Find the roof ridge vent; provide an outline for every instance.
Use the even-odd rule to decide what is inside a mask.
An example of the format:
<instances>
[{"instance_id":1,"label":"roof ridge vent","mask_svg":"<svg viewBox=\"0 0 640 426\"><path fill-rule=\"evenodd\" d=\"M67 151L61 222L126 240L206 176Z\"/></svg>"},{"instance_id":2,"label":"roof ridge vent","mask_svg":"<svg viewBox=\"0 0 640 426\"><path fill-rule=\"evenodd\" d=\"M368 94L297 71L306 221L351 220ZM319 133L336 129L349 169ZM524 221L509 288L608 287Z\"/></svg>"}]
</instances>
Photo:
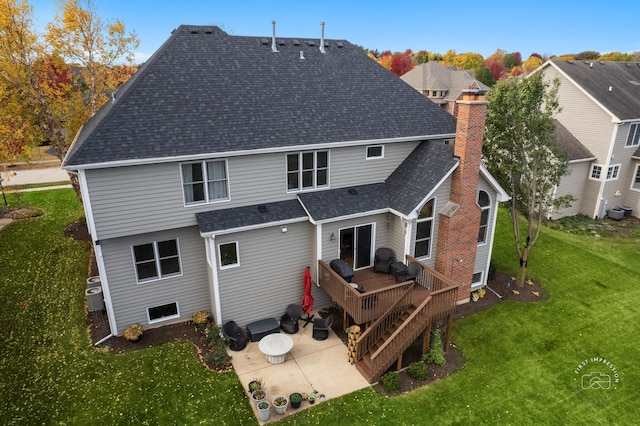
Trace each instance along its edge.
<instances>
[{"instance_id":1,"label":"roof ridge vent","mask_svg":"<svg viewBox=\"0 0 640 426\"><path fill-rule=\"evenodd\" d=\"M272 22L272 44L271 46L272 52L277 53L278 53L276 42L275 30L276 26L276 22L274 19Z\"/></svg>"},{"instance_id":2,"label":"roof ridge vent","mask_svg":"<svg viewBox=\"0 0 640 426\"><path fill-rule=\"evenodd\" d=\"M325 53L326 53L325 49L324 36L324 30L325 22L321 22L320 25L321 25L321 29L320 48L320 52L324 54Z\"/></svg>"}]
</instances>

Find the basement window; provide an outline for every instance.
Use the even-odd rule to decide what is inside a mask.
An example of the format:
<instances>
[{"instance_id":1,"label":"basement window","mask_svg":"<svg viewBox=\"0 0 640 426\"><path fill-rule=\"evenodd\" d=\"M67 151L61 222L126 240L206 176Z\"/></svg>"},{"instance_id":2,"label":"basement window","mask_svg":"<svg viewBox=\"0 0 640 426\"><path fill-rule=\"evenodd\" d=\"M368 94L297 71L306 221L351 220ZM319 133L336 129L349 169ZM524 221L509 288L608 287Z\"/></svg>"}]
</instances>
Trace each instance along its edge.
<instances>
[{"instance_id":1,"label":"basement window","mask_svg":"<svg viewBox=\"0 0 640 426\"><path fill-rule=\"evenodd\" d=\"M147 307L147 312L149 324L151 324L177 318L180 316L177 302L167 304L148 308Z\"/></svg>"}]
</instances>

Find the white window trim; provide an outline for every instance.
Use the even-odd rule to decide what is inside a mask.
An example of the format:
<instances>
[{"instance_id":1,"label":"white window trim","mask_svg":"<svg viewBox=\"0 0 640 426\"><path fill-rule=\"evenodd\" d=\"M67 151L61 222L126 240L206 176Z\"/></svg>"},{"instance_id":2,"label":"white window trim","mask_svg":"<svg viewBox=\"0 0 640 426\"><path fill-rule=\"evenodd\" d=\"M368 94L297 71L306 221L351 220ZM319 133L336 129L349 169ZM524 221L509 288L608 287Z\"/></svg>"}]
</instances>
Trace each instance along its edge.
<instances>
[{"instance_id":1,"label":"white window trim","mask_svg":"<svg viewBox=\"0 0 640 426\"><path fill-rule=\"evenodd\" d=\"M436 197L432 197L427 200L420 208L418 212L418 218L415 223L415 227L413 231L414 235L413 248L413 253L415 257L419 260L423 260L430 259L433 255L433 246L435 227L437 201ZM418 240L417 236L418 228L418 224L427 220L431 220L431 236L429 239L429 254L426 256L417 256L415 252ZM426 218L420 219L419 217L420 211L430 200L433 200L433 214L430 219Z\"/></svg>"},{"instance_id":2,"label":"white window trim","mask_svg":"<svg viewBox=\"0 0 640 426\"><path fill-rule=\"evenodd\" d=\"M640 144L640 137L638 138L638 142L634 144L627 144L630 134L631 136L631 132L635 127L634 136L635 136L640 133L640 123L631 123L629 127L629 129L627 133L627 137L625 139L625 148L637 148Z\"/></svg>"},{"instance_id":3,"label":"white window trim","mask_svg":"<svg viewBox=\"0 0 640 426\"><path fill-rule=\"evenodd\" d=\"M640 173L640 164L636 164L635 167L634 172L632 175L630 190L640 192L640 184L639 182L638 187L634 187L635 182L636 178Z\"/></svg>"},{"instance_id":4,"label":"white window trim","mask_svg":"<svg viewBox=\"0 0 640 426\"><path fill-rule=\"evenodd\" d=\"M614 164L609 166L607 170L607 174L605 177L606 181L613 181L618 179L620 175L621 164ZM611 171L612 177L608 177L610 171ZM616 172L614 177L613 175L613 171L615 170Z\"/></svg>"},{"instance_id":5,"label":"white window trim","mask_svg":"<svg viewBox=\"0 0 640 426\"><path fill-rule=\"evenodd\" d=\"M592 164L590 169L588 178L591 180L600 181L602 181L605 168L602 164ZM600 167L600 176L597 178L593 177L593 172L595 167Z\"/></svg>"},{"instance_id":6,"label":"white window trim","mask_svg":"<svg viewBox=\"0 0 640 426\"><path fill-rule=\"evenodd\" d=\"M176 300L175 302L171 302L160 305L148 307L146 309L147 316L148 322L149 324L153 324L162 322L178 318L180 317L180 311L179 304ZM171 304L175 304L176 308L177 314L156 319L152 320L150 317L149 309L158 307L160 306L169 305Z\"/></svg>"},{"instance_id":7,"label":"white window trim","mask_svg":"<svg viewBox=\"0 0 640 426\"><path fill-rule=\"evenodd\" d=\"M477 271L479 272L474 272L473 276L474 275L478 273L480 274L480 281L472 282L471 285L471 289L472 291L476 289L480 288L484 286L484 271Z\"/></svg>"},{"instance_id":8,"label":"white window trim","mask_svg":"<svg viewBox=\"0 0 640 426\"><path fill-rule=\"evenodd\" d=\"M209 160L183 162L179 164L179 170L181 181L181 188L183 196L183 203L184 207L200 206L206 204L212 204L216 203L227 202L231 200L230 185L230 179L228 163L228 159L207 159ZM203 170L205 200L188 203L186 202L185 185L184 179L182 171L182 166L188 164L196 164L201 163ZM206 163L213 161L224 161L225 166L227 193L227 197L213 200L209 200L209 194L207 170Z\"/></svg>"},{"instance_id":9,"label":"white window trim","mask_svg":"<svg viewBox=\"0 0 640 426\"><path fill-rule=\"evenodd\" d=\"M219 243L217 247L217 248L219 263L220 264L219 269L222 270L236 268L240 266L240 262L239 243L238 241L230 241L228 242ZM225 265L222 264L221 246L224 245L228 245L230 244L235 244L235 246L237 262L233 264Z\"/></svg>"},{"instance_id":10,"label":"white window trim","mask_svg":"<svg viewBox=\"0 0 640 426\"><path fill-rule=\"evenodd\" d=\"M490 239L489 234L490 229L489 226L491 214L492 204L491 194L487 191L481 189L477 191L477 197L476 202L477 206L481 209L481 214L485 210L489 211L487 218L487 222L485 226L486 230L485 234L485 238L483 242L478 241L477 244L479 246L486 245ZM486 193L489 199L489 204L485 207L480 206L478 202L480 191L482 191Z\"/></svg>"},{"instance_id":11,"label":"white window trim","mask_svg":"<svg viewBox=\"0 0 640 426\"><path fill-rule=\"evenodd\" d=\"M384 157L384 145L367 145L365 151L365 159L368 160L374 160L383 159ZM381 148L381 155L379 156L370 156L369 153L369 149L372 148Z\"/></svg>"},{"instance_id":12,"label":"white window trim","mask_svg":"<svg viewBox=\"0 0 640 426\"><path fill-rule=\"evenodd\" d=\"M179 277L183 275L183 270L181 262L180 245L179 238L168 238L170 239L156 240L151 242L135 244L130 245L135 275L137 284L145 284L158 281ZM135 255L134 247L143 245L152 244L154 253L154 259L156 267L157 276L156 278L152 278L140 280L138 276L137 262ZM165 241L171 241L175 239L176 245L180 272L166 275L162 275L161 271L158 247L158 241L162 242Z\"/></svg>"},{"instance_id":13,"label":"white window trim","mask_svg":"<svg viewBox=\"0 0 640 426\"><path fill-rule=\"evenodd\" d=\"M299 193L317 190L318 189L326 189L330 188L331 158L331 151L327 149L321 149L317 150L307 151L289 152L285 154L285 185L287 193ZM302 155L306 153L313 153L314 157L314 162L313 187L302 188L303 170L302 167ZM288 183L289 174L288 167L288 155L298 155L299 166L298 173L298 181L299 185L297 189L290 189ZM317 163L317 154L320 152L327 152L327 181L326 185L318 186L317 183L317 174L318 170Z\"/></svg>"}]
</instances>

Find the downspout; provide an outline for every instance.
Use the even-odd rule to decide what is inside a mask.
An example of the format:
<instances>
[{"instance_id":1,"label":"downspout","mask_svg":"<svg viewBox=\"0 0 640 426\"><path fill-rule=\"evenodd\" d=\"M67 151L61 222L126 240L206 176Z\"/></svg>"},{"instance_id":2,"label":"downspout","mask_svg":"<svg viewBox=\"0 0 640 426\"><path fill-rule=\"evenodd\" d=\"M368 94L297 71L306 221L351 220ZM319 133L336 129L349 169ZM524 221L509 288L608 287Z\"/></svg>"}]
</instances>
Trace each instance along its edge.
<instances>
[{"instance_id":1,"label":"downspout","mask_svg":"<svg viewBox=\"0 0 640 426\"><path fill-rule=\"evenodd\" d=\"M483 275L484 286L497 296L500 299L504 298L490 287L487 284L492 254L494 240L495 238L495 231L497 220L498 214L499 202L496 196L496 201L493 210L494 214L493 215L491 231L491 236L490 240L486 267L484 277Z\"/></svg>"},{"instance_id":2,"label":"downspout","mask_svg":"<svg viewBox=\"0 0 640 426\"><path fill-rule=\"evenodd\" d=\"M208 247L207 251L208 255L208 262L210 265L212 273L213 288L212 301L212 306L215 310L215 314L216 322L219 327L222 327L220 295L219 286L219 281L218 272L215 253L215 235L211 235L208 239Z\"/></svg>"},{"instance_id":3,"label":"downspout","mask_svg":"<svg viewBox=\"0 0 640 426\"><path fill-rule=\"evenodd\" d=\"M96 346L105 340L117 334L117 326L110 293L104 260L101 247L100 242L97 238L97 233L95 225L89 193L86 178L85 170L78 170L78 177L88 229L91 236L98 269L101 281L102 295L103 293L110 329L110 335L95 343Z\"/></svg>"},{"instance_id":4,"label":"downspout","mask_svg":"<svg viewBox=\"0 0 640 426\"><path fill-rule=\"evenodd\" d=\"M599 213L600 211L602 202L604 201L603 196L606 184L606 178L609 167L611 163L611 156L612 156L618 131L620 125L616 124L612 137L610 142L606 160L603 165L603 169L601 175L601 180L600 187L597 198L594 215L592 217L600 219ZM588 172L591 173L591 171Z\"/></svg>"},{"instance_id":5,"label":"downspout","mask_svg":"<svg viewBox=\"0 0 640 426\"><path fill-rule=\"evenodd\" d=\"M322 258L323 241L322 240L322 224L318 223L316 226L316 259L315 264L313 267L315 271L316 279L315 281L317 286L319 286L319 270L318 266L319 262Z\"/></svg>"}]
</instances>

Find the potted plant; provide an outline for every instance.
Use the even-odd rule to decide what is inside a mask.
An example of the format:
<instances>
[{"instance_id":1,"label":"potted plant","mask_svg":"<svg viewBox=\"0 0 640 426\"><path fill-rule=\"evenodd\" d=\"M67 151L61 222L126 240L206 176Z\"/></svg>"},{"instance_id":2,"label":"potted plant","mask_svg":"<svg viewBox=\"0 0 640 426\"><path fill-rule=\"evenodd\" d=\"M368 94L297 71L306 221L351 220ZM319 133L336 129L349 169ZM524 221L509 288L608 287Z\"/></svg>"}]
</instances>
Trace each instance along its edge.
<instances>
[{"instance_id":1,"label":"potted plant","mask_svg":"<svg viewBox=\"0 0 640 426\"><path fill-rule=\"evenodd\" d=\"M123 337L127 340L132 342L136 342L139 341L142 336L144 330L142 326L142 325L135 323L128 326L123 335Z\"/></svg>"},{"instance_id":2,"label":"potted plant","mask_svg":"<svg viewBox=\"0 0 640 426\"><path fill-rule=\"evenodd\" d=\"M264 388L263 381L259 378L255 378L255 379L250 382L249 381L248 388L250 393L257 390L262 389Z\"/></svg>"},{"instance_id":3,"label":"potted plant","mask_svg":"<svg viewBox=\"0 0 640 426\"><path fill-rule=\"evenodd\" d=\"M261 421L265 421L269 419L270 411L270 404L266 401L262 401L257 404L258 415L260 420Z\"/></svg>"},{"instance_id":4,"label":"potted plant","mask_svg":"<svg viewBox=\"0 0 640 426\"><path fill-rule=\"evenodd\" d=\"M308 397L308 402L313 405L315 402L316 396L317 395L313 394Z\"/></svg>"},{"instance_id":5,"label":"potted plant","mask_svg":"<svg viewBox=\"0 0 640 426\"><path fill-rule=\"evenodd\" d=\"M300 407L302 400L302 396L299 392L295 392L291 394L290 394L289 398L292 408L296 409Z\"/></svg>"},{"instance_id":6,"label":"potted plant","mask_svg":"<svg viewBox=\"0 0 640 426\"><path fill-rule=\"evenodd\" d=\"M256 404L267 399L267 392L263 389L258 389L254 391L251 394L252 399Z\"/></svg>"},{"instance_id":7,"label":"potted plant","mask_svg":"<svg viewBox=\"0 0 640 426\"><path fill-rule=\"evenodd\" d=\"M284 414L288 406L289 401L287 397L283 395L279 395L273 398L273 405L277 414Z\"/></svg>"}]
</instances>

